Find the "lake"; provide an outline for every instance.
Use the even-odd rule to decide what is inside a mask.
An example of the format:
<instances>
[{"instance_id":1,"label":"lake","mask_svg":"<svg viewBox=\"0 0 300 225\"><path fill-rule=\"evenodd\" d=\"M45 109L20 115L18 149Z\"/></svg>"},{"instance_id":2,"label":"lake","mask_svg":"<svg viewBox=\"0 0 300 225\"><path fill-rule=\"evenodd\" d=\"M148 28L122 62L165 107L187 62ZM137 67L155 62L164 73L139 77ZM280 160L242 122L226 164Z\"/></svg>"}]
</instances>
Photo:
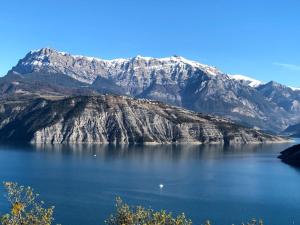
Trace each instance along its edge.
<instances>
[{"instance_id":1,"label":"lake","mask_svg":"<svg viewBox=\"0 0 300 225\"><path fill-rule=\"evenodd\" d=\"M225 225L238 224L254 217L264 219L265 224L276 225L300 224L300 170L283 163L277 157L280 151L294 143L282 144L246 145L226 147L219 145L163 145L141 146L75 145L18 146L0 145L0 181L16 181L21 184L32 186L49 205L55 205L55 222L65 225L91 225L102 224L104 219L114 210L114 197L119 196L129 204L138 204L151 207L155 209L165 209L174 213L185 212L197 225L209 218L214 225ZM8 206L4 197L3 187L0 187L0 212L5 212ZM158 184L164 184L164 188L160 189Z\"/></svg>"}]
</instances>

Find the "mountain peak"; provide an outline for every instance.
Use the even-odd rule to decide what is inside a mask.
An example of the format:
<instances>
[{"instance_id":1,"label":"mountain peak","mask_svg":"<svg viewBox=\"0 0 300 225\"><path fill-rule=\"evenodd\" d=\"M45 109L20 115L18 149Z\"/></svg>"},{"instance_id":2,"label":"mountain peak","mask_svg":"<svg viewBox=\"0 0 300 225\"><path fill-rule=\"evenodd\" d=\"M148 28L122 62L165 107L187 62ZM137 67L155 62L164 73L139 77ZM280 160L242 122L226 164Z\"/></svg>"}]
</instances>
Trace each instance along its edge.
<instances>
[{"instance_id":1,"label":"mountain peak","mask_svg":"<svg viewBox=\"0 0 300 225\"><path fill-rule=\"evenodd\" d=\"M271 86L277 88L285 88L287 87L275 81L271 81L266 84L269 86Z\"/></svg>"},{"instance_id":2,"label":"mountain peak","mask_svg":"<svg viewBox=\"0 0 300 225\"><path fill-rule=\"evenodd\" d=\"M60 53L55 49L47 47L43 48L34 50L32 50L27 54L37 54L48 55L54 53Z\"/></svg>"},{"instance_id":3,"label":"mountain peak","mask_svg":"<svg viewBox=\"0 0 300 225\"><path fill-rule=\"evenodd\" d=\"M190 64L193 63L200 64L200 63L190 60L187 59L183 57L178 55L174 55L169 57L157 58L147 56L143 56L138 54L134 57L130 59L134 60L138 60L139 59L148 61L150 60L167 61L172 61L185 62Z\"/></svg>"},{"instance_id":4,"label":"mountain peak","mask_svg":"<svg viewBox=\"0 0 300 225\"><path fill-rule=\"evenodd\" d=\"M287 90L289 89L293 91L299 91L300 89L300 88L290 87L292 86L286 86L275 81L271 81L266 84L267 85L271 87L283 90Z\"/></svg>"},{"instance_id":5,"label":"mountain peak","mask_svg":"<svg viewBox=\"0 0 300 225\"><path fill-rule=\"evenodd\" d=\"M195 67L208 68L212 70L217 70L216 67L203 64L193 60L191 60L179 55L175 55L168 57L157 58L153 57L143 56L139 54L134 57L126 59L122 58L118 58L109 60L101 59L96 57L92 57L80 55L73 55L66 52L59 51L53 48L48 47L44 47L44 48L33 50L31 50L22 60L30 58L28 57L37 56L49 56L54 54L58 56L60 55L63 56L68 56L77 59L85 59L91 61L95 60L100 61L104 61L109 62L118 61L123 60L121 61L128 60L126 61L143 60L148 61L153 60L165 62L168 61L176 63L182 63L191 65Z\"/></svg>"},{"instance_id":6,"label":"mountain peak","mask_svg":"<svg viewBox=\"0 0 300 225\"><path fill-rule=\"evenodd\" d=\"M63 74L85 83L93 83L98 76L106 77L110 74L121 73L125 64L132 71L130 76L136 76L141 83L143 79L149 80L150 73L160 73L157 71L165 71L169 80L172 73L178 70L178 69L182 71L184 75L178 79L186 80L195 70L200 70L209 76L214 76L224 74L215 67L207 65L191 60L190 60L178 55L174 55L169 57L160 58L148 57L138 55L132 58L125 59L123 58L107 60L94 57L90 57L79 55L72 55L68 53L59 51L53 48L47 47L30 51L23 59L19 60L18 64L9 71L21 74L29 74L37 72L42 73L50 73ZM140 70L148 70L144 76ZM157 79L167 79L162 77L157 77Z\"/></svg>"}]
</instances>

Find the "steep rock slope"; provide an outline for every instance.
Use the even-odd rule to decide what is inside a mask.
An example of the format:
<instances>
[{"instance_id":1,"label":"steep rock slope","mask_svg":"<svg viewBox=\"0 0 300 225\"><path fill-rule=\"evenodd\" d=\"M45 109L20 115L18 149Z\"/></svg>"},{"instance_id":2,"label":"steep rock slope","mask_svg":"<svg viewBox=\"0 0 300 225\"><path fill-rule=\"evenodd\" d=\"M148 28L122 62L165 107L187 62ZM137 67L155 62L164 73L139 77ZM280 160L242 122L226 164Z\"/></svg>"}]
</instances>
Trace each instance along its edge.
<instances>
[{"instance_id":1,"label":"steep rock slope","mask_svg":"<svg viewBox=\"0 0 300 225\"><path fill-rule=\"evenodd\" d=\"M291 88L278 83L273 81L272 81L257 87L257 90L265 96L268 100L273 102L277 104L277 105L281 107L288 112L295 113L300 113L300 91L298 90L294 90Z\"/></svg>"},{"instance_id":2,"label":"steep rock slope","mask_svg":"<svg viewBox=\"0 0 300 225\"><path fill-rule=\"evenodd\" d=\"M99 96L75 97L59 100L54 100L37 99L33 101L26 106L19 109L17 114L12 116L9 112L5 114L5 110L3 110L0 131L0 139L3 141L22 141L36 143L143 143L147 142L154 143L179 143L183 142L194 143L256 143L286 141L285 139L260 132L256 130L246 128L235 124L227 120L190 111L180 108L163 104L159 102L146 100L136 100L128 97L107 95L101 95ZM9 108L18 107L18 103L16 105Z\"/></svg>"}]
</instances>

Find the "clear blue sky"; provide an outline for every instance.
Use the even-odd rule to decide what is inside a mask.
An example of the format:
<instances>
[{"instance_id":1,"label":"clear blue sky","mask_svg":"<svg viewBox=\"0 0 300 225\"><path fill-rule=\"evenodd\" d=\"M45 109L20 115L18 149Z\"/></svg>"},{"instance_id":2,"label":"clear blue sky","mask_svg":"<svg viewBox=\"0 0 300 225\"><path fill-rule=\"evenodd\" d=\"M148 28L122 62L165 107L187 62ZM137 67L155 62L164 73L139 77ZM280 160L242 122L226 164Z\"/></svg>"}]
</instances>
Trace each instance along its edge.
<instances>
[{"instance_id":1,"label":"clear blue sky","mask_svg":"<svg viewBox=\"0 0 300 225\"><path fill-rule=\"evenodd\" d=\"M103 58L130 57L140 54L146 56L163 57L175 54L207 64L214 65L225 72L243 74L265 81L274 80L291 86L300 87L300 0L294 0L160 0L71 0L1 0L0 5L0 75L4 75L12 66L30 50L45 47L50 47L75 54L95 56Z\"/></svg>"}]
</instances>

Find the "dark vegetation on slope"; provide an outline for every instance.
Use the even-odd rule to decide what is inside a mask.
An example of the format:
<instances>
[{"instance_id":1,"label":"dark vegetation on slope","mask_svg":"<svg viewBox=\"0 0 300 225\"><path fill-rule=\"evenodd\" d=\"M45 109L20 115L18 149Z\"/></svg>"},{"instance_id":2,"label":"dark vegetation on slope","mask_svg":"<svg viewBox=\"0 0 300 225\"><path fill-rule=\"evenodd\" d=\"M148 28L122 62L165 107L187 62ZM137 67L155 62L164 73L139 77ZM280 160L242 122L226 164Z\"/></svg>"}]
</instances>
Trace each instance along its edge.
<instances>
[{"instance_id":1,"label":"dark vegetation on slope","mask_svg":"<svg viewBox=\"0 0 300 225\"><path fill-rule=\"evenodd\" d=\"M284 162L291 165L295 166L300 167L300 144L296 145L295 145L281 152L279 156L277 157L279 158Z\"/></svg>"}]
</instances>

